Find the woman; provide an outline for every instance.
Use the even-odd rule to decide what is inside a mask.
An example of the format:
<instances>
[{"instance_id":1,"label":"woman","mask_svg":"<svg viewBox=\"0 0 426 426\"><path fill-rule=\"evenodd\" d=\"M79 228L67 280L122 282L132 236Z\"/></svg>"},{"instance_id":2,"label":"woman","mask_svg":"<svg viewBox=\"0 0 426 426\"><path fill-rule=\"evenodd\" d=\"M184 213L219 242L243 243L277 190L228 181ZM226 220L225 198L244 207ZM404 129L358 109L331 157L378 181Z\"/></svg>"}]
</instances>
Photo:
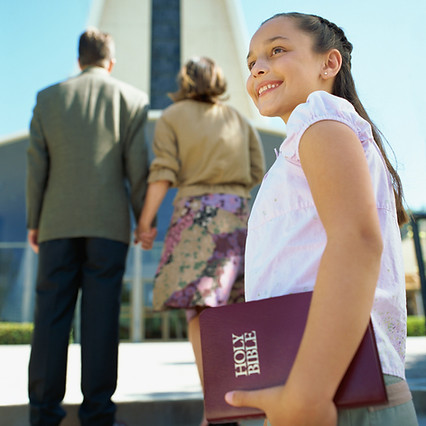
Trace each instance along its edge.
<instances>
[{"instance_id":1,"label":"woman","mask_svg":"<svg viewBox=\"0 0 426 426\"><path fill-rule=\"evenodd\" d=\"M143 249L151 249L157 232L153 225L153 221L164 197L171 186L178 189L174 204L174 211L165 240L163 252L155 278L153 309L186 309L189 339L193 347L201 382L203 383L199 323L199 314L204 309L244 300L243 280L246 227L249 210L250 190L261 181L264 173L264 158L258 134L241 114L220 100L226 89L226 82L221 69L209 58L193 58L184 65L178 75L179 90L170 96L175 102L165 110L156 125L153 145L155 158L150 167L149 184L143 210L136 231L136 241L141 241ZM201 425L208 424L204 418Z\"/></svg>"}]
</instances>

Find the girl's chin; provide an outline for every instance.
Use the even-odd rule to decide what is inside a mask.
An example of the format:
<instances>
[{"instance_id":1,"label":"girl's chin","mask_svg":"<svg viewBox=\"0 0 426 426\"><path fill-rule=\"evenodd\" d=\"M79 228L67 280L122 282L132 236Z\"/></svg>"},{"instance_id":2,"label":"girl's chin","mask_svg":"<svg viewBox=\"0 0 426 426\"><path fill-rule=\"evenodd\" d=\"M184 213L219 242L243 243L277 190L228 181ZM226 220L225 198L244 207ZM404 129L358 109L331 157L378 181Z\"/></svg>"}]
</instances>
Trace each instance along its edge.
<instances>
[{"instance_id":1,"label":"girl's chin","mask_svg":"<svg viewBox=\"0 0 426 426\"><path fill-rule=\"evenodd\" d=\"M275 110L270 108L264 107L265 108L258 107L259 112L262 116L269 117L280 117L280 114Z\"/></svg>"},{"instance_id":2,"label":"girl's chin","mask_svg":"<svg viewBox=\"0 0 426 426\"><path fill-rule=\"evenodd\" d=\"M261 98L257 103L257 108L262 116L269 117L274 117L279 116L278 109L277 111L276 105L270 102L262 102Z\"/></svg>"}]
</instances>

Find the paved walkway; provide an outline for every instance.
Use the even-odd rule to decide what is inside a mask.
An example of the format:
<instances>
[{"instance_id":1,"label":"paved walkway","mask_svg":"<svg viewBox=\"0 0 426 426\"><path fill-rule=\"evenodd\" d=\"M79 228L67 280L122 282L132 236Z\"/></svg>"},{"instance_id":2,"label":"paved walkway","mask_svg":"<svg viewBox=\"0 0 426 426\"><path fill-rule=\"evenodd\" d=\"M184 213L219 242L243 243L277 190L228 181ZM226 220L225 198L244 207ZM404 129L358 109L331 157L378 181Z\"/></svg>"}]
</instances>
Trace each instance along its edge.
<instances>
[{"instance_id":1,"label":"paved walkway","mask_svg":"<svg viewBox=\"0 0 426 426\"><path fill-rule=\"evenodd\" d=\"M118 405L118 414L129 426L150 425L197 426L202 410L202 394L190 344L186 342L156 342L152 343L120 343L119 368L119 377L118 386L114 398ZM0 423L9 426L23 426L28 424L27 369L30 349L28 345L0 346ZM421 424L426 426L426 337L408 338L407 347L407 380L412 391ZM80 388L80 370L79 345L73 344L69 350L69 365L67 379L67 389L64 402L68 415L62 426L77 426L77 407L82 399ZM244 426L257 426L263 423L259 421L244 422Z\"/></svg>"}]
</instances>

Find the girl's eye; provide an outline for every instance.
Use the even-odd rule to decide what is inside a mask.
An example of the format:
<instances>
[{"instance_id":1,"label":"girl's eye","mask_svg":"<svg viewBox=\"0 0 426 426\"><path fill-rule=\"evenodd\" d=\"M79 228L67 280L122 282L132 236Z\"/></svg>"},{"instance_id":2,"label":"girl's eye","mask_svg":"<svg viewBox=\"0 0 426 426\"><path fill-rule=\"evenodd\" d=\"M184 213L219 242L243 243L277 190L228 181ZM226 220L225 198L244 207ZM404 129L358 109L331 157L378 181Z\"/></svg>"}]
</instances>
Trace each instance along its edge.
<instances>
[{"instance_id":1,"label":"girl's eye","mask_svg":"<svg viewBox=\"0 0 426 426\"><path fill-rule=\"evenodd\" d=\"M285 49L281 47L274 47L272 50L272 55L275 55L279 53L285 52Z\"/></svg>"},{"instance_id":2,"label":"girl's eye","mask_svg":"<svg viewBox=\"0 0 426 426\"><path fill-rule=\"evenodd\" d=\"M255 64L255 61L251 61L249 62L248 63L248 68L251 72L251 70Z\"/></svg>"}]
</instances>

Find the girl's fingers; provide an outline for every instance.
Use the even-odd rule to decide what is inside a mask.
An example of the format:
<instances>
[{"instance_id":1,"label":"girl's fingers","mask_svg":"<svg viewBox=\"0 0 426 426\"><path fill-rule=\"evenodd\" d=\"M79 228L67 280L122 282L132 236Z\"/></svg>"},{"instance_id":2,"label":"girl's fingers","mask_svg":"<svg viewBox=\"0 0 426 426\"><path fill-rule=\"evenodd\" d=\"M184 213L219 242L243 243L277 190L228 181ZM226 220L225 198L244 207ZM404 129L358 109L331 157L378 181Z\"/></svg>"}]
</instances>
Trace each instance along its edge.
<instances>
[{"instance_id":1,"label":"girl's fingers","mask_svg":"<svg viewBox=\"0 0 426 426\"><path fill-rule=\"evenodd\" d=\"M226 402L232 406L241 407L254 407L259 409L264 410L262 402L264 399L266 390L256 390L254 391L234 391L226 393L225 398Z\"/></svg>"}]
</instances>

